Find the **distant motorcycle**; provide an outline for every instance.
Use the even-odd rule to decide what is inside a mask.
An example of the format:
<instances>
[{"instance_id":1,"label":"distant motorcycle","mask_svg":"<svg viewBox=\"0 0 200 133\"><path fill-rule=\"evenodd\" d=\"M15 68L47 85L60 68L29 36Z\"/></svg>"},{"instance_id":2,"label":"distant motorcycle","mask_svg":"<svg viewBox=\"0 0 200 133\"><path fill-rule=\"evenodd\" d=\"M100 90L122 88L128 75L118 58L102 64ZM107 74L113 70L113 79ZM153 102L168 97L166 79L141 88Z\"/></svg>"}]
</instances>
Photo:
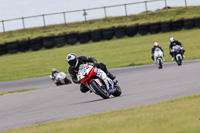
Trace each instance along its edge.
<instances>
[{"instance_id":1,"label":"distant motorcycle","mask_svg":"<svg viewBox=\"0 0 200 133\"><path fill-rule=\"evenodd\" d=\"M106 73L100 69L91 65L87 64L82 64L81 66L80 64L79 70L77 75L77 79L87 87L92 92L93 92L98 95L105 99L108 99L110 95L112 95L116 97L121 95L122 91L120 87L119 86L116 81L114 81L107 77Z\"/></svg>"},{"instance_id":2,"label":"distant motorcycle","mask_svg":"<svg viewBox=\"0 0 200 133\"><path fill-rule=\"evenodd\" d=\"M178 45L172 47L173 57L175 61L176 61L178 66L182 65L183 55L183 49L184 51L183 47L181 47Z\"/></svg>"},{"instance_id":3,"label":"distant motorcycle","mask_svg":"<svg viewBox=\"0 0 200 133\"><path fill-rule=\"evenodd\" d=\"M73 83L69 80L64 72L59 72L55 74L55 77L52 77L52 75L49 76L54 82L57 86L68 84L69 84Z\"/></svg>"},{"instance_id":4,"label":"distant motorcycle","mask_svg":"<svg viewBox=\"0 0 200 133\"><path fill-rule=\"evenodd\" d=\"M158 69L162 69L164 61L164 56L162 51L158 48L156 48L154 52L154 62L158 67Z\"/></svg>"}]
</instances>

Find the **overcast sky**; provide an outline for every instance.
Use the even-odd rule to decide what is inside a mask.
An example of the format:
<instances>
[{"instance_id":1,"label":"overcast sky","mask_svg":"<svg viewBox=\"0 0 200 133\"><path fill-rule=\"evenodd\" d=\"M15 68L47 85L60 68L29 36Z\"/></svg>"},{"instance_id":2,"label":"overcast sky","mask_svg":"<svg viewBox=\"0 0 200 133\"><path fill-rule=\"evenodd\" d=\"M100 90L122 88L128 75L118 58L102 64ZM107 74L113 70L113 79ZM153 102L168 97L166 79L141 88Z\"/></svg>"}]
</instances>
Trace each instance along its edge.
<instances>
[{"instance_id":1,"label":"overcast sky","mask_svg":"<svg viewBox=\"0 0 200 133\"><path fill-rule=\"evenodd\" d=\"M88 8L100 7L105 6L119 4L130 3L140 1L144 1L142 0L0 0L0 20L10 19L15 18L30 16L43 14L50 13L68 11L81 9Z\"/></svg>"}]
</instances>

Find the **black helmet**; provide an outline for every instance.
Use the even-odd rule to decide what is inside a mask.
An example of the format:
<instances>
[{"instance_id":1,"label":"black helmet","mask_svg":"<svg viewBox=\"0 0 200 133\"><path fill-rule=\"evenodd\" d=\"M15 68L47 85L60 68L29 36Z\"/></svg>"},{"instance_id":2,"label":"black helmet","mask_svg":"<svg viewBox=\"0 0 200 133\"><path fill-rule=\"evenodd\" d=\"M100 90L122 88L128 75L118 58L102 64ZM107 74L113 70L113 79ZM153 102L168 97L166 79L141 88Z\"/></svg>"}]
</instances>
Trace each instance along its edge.
<instances>
[{"instance_id":1,"label":"black helmet","mask_svg":"<svg viewBox=\"0 0 200 133\"><path fill-rule=\"evenodd\" d=\"M77 67L78 63L78 58L76 54L72 53L71 53L67 55L66 59L69 65L73 67Z\"/></svg>"}]
</instances>

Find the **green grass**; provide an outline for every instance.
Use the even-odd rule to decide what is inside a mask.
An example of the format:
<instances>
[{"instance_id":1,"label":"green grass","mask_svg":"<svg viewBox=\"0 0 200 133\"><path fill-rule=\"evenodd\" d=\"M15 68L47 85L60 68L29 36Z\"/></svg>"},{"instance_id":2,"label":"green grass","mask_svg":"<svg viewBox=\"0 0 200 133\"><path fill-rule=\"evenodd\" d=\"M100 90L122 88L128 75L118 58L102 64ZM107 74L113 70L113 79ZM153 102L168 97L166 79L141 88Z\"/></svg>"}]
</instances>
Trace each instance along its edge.
<instances>
[{"instance_id":1,"label":"green grass","mask_svg":"<svg viewBox=\"0 0 200 133\"><path fill-rule=\"evenodd\" d=\"M19 79L35 77L48 76L54 67L61 71L68 73L68 65L66 59L65 59L68 53L76 53L78 56L83 55L97 58L98 62L102 62L106 64L108 68L115 68L129 66L137 65L152 64L151 55L151 49L155 41L159 42L165 53L165 58L166 62L171 61L171 57L169 54L169 38L173 36L182 42L186 51L185 53L186 57L186 60L200 59L200 40L199 36L200 32L200 29L195 29L191 30L184 30L177 32L162 33L153 35L141 36L138 35L134 37L130 38L127 37L122 39L114 39L110 41L103 41L95 43L92 42L87 44L79 44L72 46L66 45L65 47L52 49L48 50L44 49L36 52L32 51L24 53L20 53L12 55L5 55L0 57L0 61L1 63L0 68L1 72L0 77L0 81L14 80Z\"/></svg>"},{"instance_id":2,"label":"green grass","mask_svg":"<svg viewBox=\"0 0 200 133\"><path fill-rule=\"evenodd\" d=\"M134 15L119 17L112 17L105 19L91 20L86 22L82 22L70 23L66 25L64 24L47 26L45 27L32 28L23 30L11 31L4 33L0 33L0 38L1 36L0 43L1 43L30 38L33 38L41 36L47 36L53 34L55 35L60 34L64 32L68 33L71 32L80 32L97 29L101 28L105 28L115 26L129 25L145 23L158 22L173 20L188 18L200 17L200 6L193 6L195 7L181 8L172 8L172 9L153 11L155 12L142 13L138 15Z\"/></svg>"},{"instance_id":3,"label":"green grass","mask_svg":"<svg viewBox=\"0 0 200 133\"><path fill-rule=\"evenodd\" d=\"M186 97L179 99L149 105L114 111L98 114L86 116L78 118L67 119L62 121L43 123L38 125L9 130L2 133L134 133L193 133L200 133L200 125L199 127L200 117L199 113L200 111L200 95L195 95L197 96L192 96Z\"/></svg>"},{"instance_id":4,"label":"green grass","mask_svg":"<svg viewBox=\"0 0 200 133\"><path fill-rule=\"evenodd\" d=\"M2 92L1 91L0 96L13 93L21 92L34 90L41 89L39 88L32 88L28 89L24 89L11 91L6 92Z\"/></svg>"}]
</instances>

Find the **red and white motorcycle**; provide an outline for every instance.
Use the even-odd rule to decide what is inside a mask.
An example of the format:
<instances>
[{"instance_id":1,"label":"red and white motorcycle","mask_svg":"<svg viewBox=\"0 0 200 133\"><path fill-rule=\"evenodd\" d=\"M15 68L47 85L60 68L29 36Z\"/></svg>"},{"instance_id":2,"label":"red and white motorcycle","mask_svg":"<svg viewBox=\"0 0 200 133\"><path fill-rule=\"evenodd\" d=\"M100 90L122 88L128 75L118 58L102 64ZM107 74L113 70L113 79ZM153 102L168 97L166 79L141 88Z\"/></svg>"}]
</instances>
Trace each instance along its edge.
<instances>
[{"instance_id":1,"label":"red and white motorcycle","mask_svg":"<svg viewBox=\"0 0 200 133\"><path fill-rule=\"evenodd\" d=\"M98 95L105 99L108 99L110 95L112 95L116 97L121 95L122 91L118 84L117 83L117 82L112 80L108 77L107 76L105 72L98 68L88 64L82 64L81 66L80 64L79 70L77 75L77 79L87 87L92 92L93 92Z\"/></svg>"}]
</instances>

